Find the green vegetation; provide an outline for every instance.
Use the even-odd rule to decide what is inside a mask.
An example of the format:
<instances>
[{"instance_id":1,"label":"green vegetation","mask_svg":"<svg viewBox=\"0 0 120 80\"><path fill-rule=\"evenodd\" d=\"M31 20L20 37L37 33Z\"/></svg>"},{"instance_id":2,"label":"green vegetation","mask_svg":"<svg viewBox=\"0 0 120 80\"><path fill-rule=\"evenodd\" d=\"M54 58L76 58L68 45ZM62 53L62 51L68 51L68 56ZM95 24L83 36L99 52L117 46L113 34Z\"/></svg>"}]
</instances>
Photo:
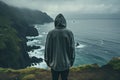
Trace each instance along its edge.
<instances>
[{"instance_id":1,"label":"green vegetation","mask_svg":"<svg viewBox=\"0 0 120 80\"><path fill-rule=\"evenodd\" d=\"M20 60L20 55L21 55L20 51L20 47L19 44L21 40L18 36L18 32L11 26L11 22L12 23L9 18L4 17L6 16L1 16L0 14L0 66L7 67L11 67L9 66L17 65L14 67L19 67L19 65L17 61Z\"/></svg>"},{"instance_id":2,"label":"green vegetation","mask_svg":"<svg viewBox=\"0 0 120 80\"><path fill-rule=\"evenodd\" d=\"M34 74L31 74L24 76L22 80L35 80L35 75Z\"/></svg>"},{"instance_id":3,"label":"green vegetation","mask_svg":"<svg viewBox=\"0 0 120 80\"><path fill-rule=\"evenodd\" d=\"M1 44L0 49L4 49L8 47L12 49L10 50L13 50L13 52L18 53L19 52L19 48L18 44L20 41L20 39L18 38L16 30L14 28L7 26L0 26L0 38L1 36L0 42L0 46Z\"/></svg>"},{"instance_id":4,"label":"green vegetation","mask_svg":"<svg viewBox=\"0 0 120 80\"><path fill-rule=\"evenodd\" d=\"M115 64L118 63L120 63L120 58L116 58L114 59L113 59L107 64L101 67L100 67L96 64L87 65L83 65L78 67L74 67L70 69L69 80L120 80L120 76L119 78L120 73L120 69L117 68L117 71L116 68L114 69L114 66L110 68L104 66L109 66L116 65L115 67L119 67L120 66ZM0 68L0 80L51 80L51 74L50 70L47 70L38 68L30 67L32 68L28 68L16 70L8 68ZM110 64L111 62L112 60L112 64Z\"/></svg>"},{"instance_id":5,"label":"green vegetation","mask_svg":"<svg viewBox=\"0 0 120 80\"><path fill-rule=\"evenodd\" d=\"M0 80L17 80L15 79L20 80L38 80L42 78L45 78L45 76L49 76L50 79L50 71L42 69L34 68L29 68L16 70L7 68L0 68Z\"/></svg>"},{"instance_id":6,"label":"green vegetation","mask_svg":"<svg viewBox=\"0 0 120 80\"><path fill-rule=\"evenodd\" d=\"M116 57L112 59L108 64L109 65L111 65L114 70L120 70L120 57L116 58Z\"/></svg>"},{"instance_id":7,"label":"green vegetation","mask_svg":"<svg viewBox=\"0 0 120 80\"><path fill-rule=\"evenodd\" d=\"M71 68L71 71L82 71L87 69L92 70L100 68L98 65L99 64L90 64L86 65L82 65L78 67L75 67Z\"/></svg>"},{"instance_id":8,"label":"green vegetation","mask_svg":"<svg viewBox=\"0 0 120 80\"><path fill-rule=\"evenodd\" d=\"M19 64L17 64L17 62L20 58L20 48L19 44L21 40L19 38L17 35L17 33L15 29L9 26L0 26L0 65L3 65L7 67L12 66L13 64L10 63L13 62L14 64L14 65L19 66Z\"/></svg>"},{"instance_id":9,"label":"green vegetation","mask_svg":"<svg viewBox=\"0 0 120 80\"><path fill-rule=\"evenodd\" d=\"M32 26L29 25L36 24L42 24L44 23L53 21L47 14L40 11L25 9L13 7L8 5L1 1L0 2L0 67L8 68L12 68L17 69L24 68L30 65L32 63L37 61L34 60L31 59L33 58L30 58L27 52L27 46L26 42L27 42L26 36L37 36L38 34L37 30ZM40 60L36 60L38 61Z\"/></svg>"}]
</instances>

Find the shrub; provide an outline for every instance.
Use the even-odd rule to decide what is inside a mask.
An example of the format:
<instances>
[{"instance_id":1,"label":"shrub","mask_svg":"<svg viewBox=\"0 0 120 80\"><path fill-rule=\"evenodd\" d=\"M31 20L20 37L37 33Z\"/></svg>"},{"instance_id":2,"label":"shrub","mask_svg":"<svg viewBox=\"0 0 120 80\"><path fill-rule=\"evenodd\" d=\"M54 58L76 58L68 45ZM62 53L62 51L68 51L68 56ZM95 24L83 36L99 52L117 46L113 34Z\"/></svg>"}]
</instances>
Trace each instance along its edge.
<instances>
[{"instance_id":1,"label":"shrub","mask_svg":"<svg viewBox=\"0 0 120 80\"><path fill-rule=\"evenodd\" d=\"M89 64L87 65L82 65L78 67L71 68L71 71L78 71L90 69L95 69L99 68L99 65L97 64Z\"/></svg>"},{"instance_id":2,"label":"shrub","mask_svg":"<svg viewBox=\"0 0 120 80\"><path fill-rule=\"evenodd\" d=\"M113 58L108 64L109 65L111 65L114 70L120 70L120 57L115 58L117 57Z\"/></svg>"},{"instance_id":3,"label":"shrub","mask_svg":"<svg viewBox=\"0 0 120 80\"><path fill-rule=\"evenodd\" d=\"M34 74L30 74L25 76L21 79L24 80L35 80L35 75Z\"/></svg>"}]
</instances>

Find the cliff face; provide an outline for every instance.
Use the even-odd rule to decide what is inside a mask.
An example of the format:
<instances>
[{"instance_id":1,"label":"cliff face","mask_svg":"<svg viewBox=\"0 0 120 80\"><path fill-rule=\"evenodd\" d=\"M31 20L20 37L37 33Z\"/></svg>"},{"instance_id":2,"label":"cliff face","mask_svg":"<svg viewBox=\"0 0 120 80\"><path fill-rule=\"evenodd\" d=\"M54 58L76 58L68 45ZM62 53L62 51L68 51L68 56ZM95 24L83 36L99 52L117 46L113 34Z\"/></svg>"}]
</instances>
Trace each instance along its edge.
<instances>
[{"instance_id":1,"label":"cliff face","mask_svg":"<svg viewBox=\"0 0 120 80\"><path fill-rule=\"evenodd\" d=\"M27 52L27 48L26 41L27 41L26 36L37 36L38 34L37 30L33 27L29 25L36 24L42 24L48 22L52 22L53 20L47 14L40 11L25 9L16 8L8 5L0 1L0 67L3 67L8 68L6 67L18 69L19 68L23 68L29 66L31 63L31 61L34 62L29 56Z\"/></svg>"}]
</instances>

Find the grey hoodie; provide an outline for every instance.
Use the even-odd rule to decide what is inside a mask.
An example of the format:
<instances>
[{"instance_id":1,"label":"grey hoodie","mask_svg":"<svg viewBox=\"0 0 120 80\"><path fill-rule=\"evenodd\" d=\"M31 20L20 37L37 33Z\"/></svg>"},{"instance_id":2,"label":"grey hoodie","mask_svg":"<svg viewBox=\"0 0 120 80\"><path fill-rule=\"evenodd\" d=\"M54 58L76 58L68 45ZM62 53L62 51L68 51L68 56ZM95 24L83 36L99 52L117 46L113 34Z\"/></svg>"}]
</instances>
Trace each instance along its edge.
<instances>
[{"instance_id":1,"label":"grey hoodie","mask_svg":"<svg viewBox=\"0 0 120 80\"><path fill-rule=\"evenodd\" d=\"M66 29L66 21L63 15L61 14L60 14L56 17L55 22L55 29L51 30L48 34L46 39L45 50L45 56L44 54L45 61L49 67L50 67L54 70L59 71L63 71L70 68L73 64L75 57L75 49L74 42L74 38L73 34L70 30Z\"/></svg>"}]
</instances>

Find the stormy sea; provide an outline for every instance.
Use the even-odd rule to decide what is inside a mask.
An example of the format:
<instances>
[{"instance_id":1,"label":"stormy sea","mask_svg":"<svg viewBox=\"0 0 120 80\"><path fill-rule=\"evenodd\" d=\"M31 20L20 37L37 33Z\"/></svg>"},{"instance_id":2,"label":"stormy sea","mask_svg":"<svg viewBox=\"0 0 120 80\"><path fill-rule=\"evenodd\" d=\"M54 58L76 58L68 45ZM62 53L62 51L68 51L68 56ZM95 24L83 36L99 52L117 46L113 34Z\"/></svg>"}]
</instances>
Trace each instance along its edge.
<instances>
[{"instance_id":1,"label":"stormy sea","mask_svg":"<svg viewBox=\"0 0 120 80\"><path fill-rule=\"evenodd\" d=\"M120 19L70 19L72 20L67 20L67 28L71 30L72 30L73 34L74 34L75 42L75 47L76 45L75 52L76 56L74 64L74 66L77 66L85 64L92 64L96 63L100 65L100 66L106 64L111 58L120 56ZM42 24L44 25L35 24L34 27L38 30L39 34L39 36L33 36L31 37L27 36L28 41L27 44L29 46L39 46L39 49L34 49L28 52L28 53L30 57L34 56L38 58L43 58L44 60L44 50L45 46L46 36L48 32L49 31L53 29L54 29L54 23L52 22L53 23ZM38 64L33 64L32 66L40 68L45 68L46 70L47 66L43 59L43 62L42 62Z\"/></svg>"}]
</instances>

